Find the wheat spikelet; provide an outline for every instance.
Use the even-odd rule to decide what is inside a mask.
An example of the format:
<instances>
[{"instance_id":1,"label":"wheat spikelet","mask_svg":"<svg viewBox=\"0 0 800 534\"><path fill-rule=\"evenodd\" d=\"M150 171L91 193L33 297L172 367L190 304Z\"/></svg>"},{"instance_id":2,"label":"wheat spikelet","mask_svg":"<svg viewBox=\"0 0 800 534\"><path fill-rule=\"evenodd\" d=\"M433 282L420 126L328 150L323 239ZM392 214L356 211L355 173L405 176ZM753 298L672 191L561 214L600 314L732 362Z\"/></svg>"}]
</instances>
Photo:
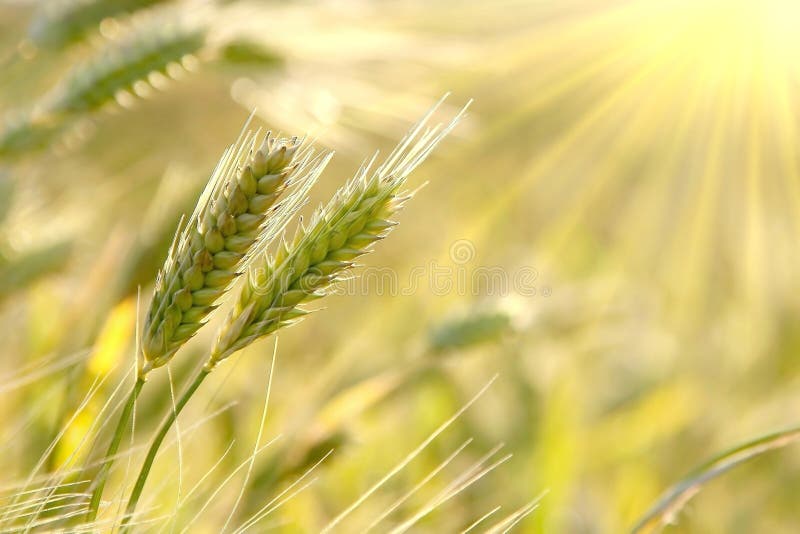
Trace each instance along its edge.
<instances>
[{"instance_id":1,"label":"wheat spikelet","mask_svg":"<svg viewBox=\"0 0 800 534\"><path fill-rule=\"evenodd\" d=\"M386 236L395 224L391 219L411 195L401 191L407 177L430 153L458 122L464 110L445 128L438 127L422 132L435 107L412 131L381 166L371 173L371 162L363 166L352 180L340 190L328 204L316 212L308 228L301 225L290 245L284 239L275 255L263 254L261 261L251 267L248 278L233 309L221 329L206 366L207 370L213 369L219 362L256 340L298 320L308 312L297 306L324 296L332 284L354 265L354 260L369 251L374 243Z\"/></svg>"},{"instance_id":2,"label":"wheat spikelet","mask_svg":"<svg viewBox=\"0 0 800 534\"><path fill-rule=\"evenodd\" d=\"M279 232L303 200L308 189L327 162L329 157L312 158L311 149L301 150L302 141L297 139L276 139L269 132L256 150L257 135L247 134L226 152L217 167L193 214L175 237L167 259L157 279L155 294L148 313L143 333L142 346L145 361L141 371L142 377L151 369L165 364L184 342L193 336L238 275L255 244L268 241ZM276 201L291 183L301 184L282 204Z\"/></svg>"},{"instance_id":3,"label":"wheat spikelet","mask_svg":"<svg viewBox=\"0 0 800 534\"><path fill-rule=\"evenodd\" d=\"M43 2L35 14L28 30L28 36L35 45L44 48L55 49L79 41L100 24L104 19L154 5L166 0L52 0L48 2Z\"/></svg>"}]
</instances>

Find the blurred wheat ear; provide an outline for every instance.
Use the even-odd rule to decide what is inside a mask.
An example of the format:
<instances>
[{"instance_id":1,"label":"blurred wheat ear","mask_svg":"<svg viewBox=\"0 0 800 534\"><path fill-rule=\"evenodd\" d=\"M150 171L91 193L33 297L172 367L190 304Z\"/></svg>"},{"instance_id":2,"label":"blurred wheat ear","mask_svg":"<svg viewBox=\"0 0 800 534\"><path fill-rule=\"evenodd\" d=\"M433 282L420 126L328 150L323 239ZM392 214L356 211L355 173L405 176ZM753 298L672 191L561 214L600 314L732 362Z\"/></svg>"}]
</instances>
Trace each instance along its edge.
<instances>
[{"instance_id":1,"label":"blurred wheat ear","mask_svg":"<svg viewBox=\"0 0 800 534\"><path fill-rule=\"evenodd\" d=\"M173 65L179 65L186 56L197 52L205 45L206 31L203 26L158 17L154 17L145 24L131 26L121 39L111 41L93 58L73 70L45 100L44 107L46 113L57 114L70 114L93 110L115 100L122 93L141 94L140 86L152 83L154 74L169 75Z\"/></svg>"},{"instance_id":2,"label":"blurred wheat ear","mask_svg":"<svg viewBox=\"0 0 800 534\"><path fill-rule=\"evenodd\" d=\"M104 20L109 18L167 1L165 0L51 0L41 3L28 29L28 35L32 43L41 48L54 49L61 48L80 41L90 33Z\"/></svg>"},{"instance_id":3,"label":"blurred wheat ear","mask_svg":"<svg viewBox=\"0 0 800 534\"><path fill-rule=\"evenodd\" d=\"M105 41L105 45L86 61L76 66L59 82L28 110L7 117L0 138L0 157L13 158L47 146L79 119L109 105L125 104L145 95L153 85L160 87L187 63L187 59L200 52L206 44L206 30L203 25L165 16L151 16L141 23L127 25L119 39Z\"/></svg>"}]
</instances>

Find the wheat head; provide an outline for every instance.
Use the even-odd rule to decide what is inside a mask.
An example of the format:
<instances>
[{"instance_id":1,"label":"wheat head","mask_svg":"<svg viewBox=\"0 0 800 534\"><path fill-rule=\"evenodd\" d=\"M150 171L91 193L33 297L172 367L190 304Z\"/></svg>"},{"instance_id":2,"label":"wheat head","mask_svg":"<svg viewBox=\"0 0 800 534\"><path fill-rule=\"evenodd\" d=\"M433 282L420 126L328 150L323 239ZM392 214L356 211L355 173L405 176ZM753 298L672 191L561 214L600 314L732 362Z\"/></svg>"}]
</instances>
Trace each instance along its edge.
<instances>
[{"instance_id":1,"label":"wheat head","mask_svg":"<svg viewBox=\"0 0 800 534\"><path fill-rule=\"evenodd\" d=\"M165 1L165 0L53 0L46 2L41 2L28 29L28 35L32 43L42 48L54 49L66 46L82 39L93 30L105 19L127 13Z\"/></svg>"},{"instance_id":2,"label":"wheat head","mask_svg":"<svg viewBox=\"0 0 800 534\"><path fill-rule=\"evenodd\" d=\"M247 279L232 310L221 328L205 368L210 371L221 361L253 342L301 319L308 311L297 306L321 298L338 279L355 265L354 260L369 251L375 242L385 237L396 223L390 220L412 194L402 191L408 176L452 129L463 115L463 110L444 129L440 126L422 132L435 107L399 145L386 161L372 173L371 168L375 158L363 166L352 180L340 189L329 203L316 211L308 227L301 225L290 242L283 238L274 256L265 252L259 261L252 264Z\"/></svg>"},{"instance_id":3,"label":"wheat head","mask_svg":"<svg viewBox=\"0 0 800 534\"><path fill-rule=\"evenodd\" d=\"M69 71L55 86L29 108L6 116L0 135L0 158L19 157L27 152L43 148L78 119L116 102L135 101L136 97L146 96L154 84L161 87L164 81L175 75L205 48L207 33L203 24L172 18L150 16L143 23L131 24L120 38L108 41L98 52Z\"/></svg>"},{"instance_id":4,"label":"wheat head","mask_svg":"<svg viewBox=\"0 0 800 534\"><path fill-rule=\"evenodd\" d=\"M157 278L155 292L145 323L142 339L144 362L139 372L143 376L151 369L165 364L183 344L197 332L222 296L231 286L255 245L269 240L280 231L303 200L308 189L328 161L327 157L313 158L310 149L302 149L302 141L296 138L275 138L268 132L258 148L257 135L247 134L222 157L193 214L176 235L165 263ZM279 203L278 199L293 182L301 184L285 202Z\"/></svg>"},{"instance_id":5,"label":"wheat head","mask_svg":"<svg viewBox=\"0 0 800 534\"><path fill-rule=\"evenodd\" d=\"M200 24L152 16L145 24L135 25L116 41L112 41L95 56L73 70L44 100L44 114L67 115L95 110L116 99L120 93L141 94L137 89L143 84L149 84L156 72L164 76L170 75L172 65L179 65L184 58L201 50L206 42L206 28Z\"/></svg>"}]
</instances>

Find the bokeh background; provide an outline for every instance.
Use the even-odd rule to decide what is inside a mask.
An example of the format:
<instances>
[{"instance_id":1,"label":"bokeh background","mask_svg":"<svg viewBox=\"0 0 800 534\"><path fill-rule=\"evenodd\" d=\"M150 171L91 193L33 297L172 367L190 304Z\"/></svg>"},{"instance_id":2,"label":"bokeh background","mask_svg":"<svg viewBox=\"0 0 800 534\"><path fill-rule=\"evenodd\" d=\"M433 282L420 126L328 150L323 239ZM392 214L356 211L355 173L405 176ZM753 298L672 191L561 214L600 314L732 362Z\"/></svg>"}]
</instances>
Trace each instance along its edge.
<instances>
[{"instance_id":1,"label":"bokeh background","mask_svg":"<svg viewBox=\"0 0 800 534\"><path fill-rule=\"evenodd\" d=\"M392 291L374 284L325 300L324 309L279 336L263 444L247 482L243 475L258 434L275 338L258 343L221 368L181 417L182 440L164 449L146 493L153 516L172 514L151 530L188 526L198 532L219 532L243 484L247 488L232 524L239 526L331 450L305 489L283 502L251 531L316 532L389 471L497 375L489 390L406 467L346 519L339 531L362 531L412 489L414 493L373 529L384 532L437 503L413 528L421 532L458 532L492 510L481 531L535 501L539 505L514 527L521 532L620 532L630 528L663 491L709 456L745 440L798 423L799 384L800 86L800 5L790 0L600 0L392 1L82 2L108 7L98 22L59 18L41 4L0 2L0 106L6 117L0 143L0 489L28 476L60 428L65 432L39 472L84 461L103 404L130 370L134 358L138 287L141 317L181 213L189 212L223 150L255 109L254 125L313 138L318 146L336 150L336 157L312 193L312 206L328 198L376 149L384 153L445 91L451 93L436 116L445 120L473 98L467 118L412 178L412 187L428 183L400 216L400 227L364 263L390 270L402 289L423 269L414 290ZM800 454L790 447L763 456L704 486L667 532L797 532ZM106 96L98 86L87 103L73 100L90 64L133 33L145 47L184 35L176 61L161 75L143 73L130 91ZM148 386L138 406L136 444L142 444L171 402L166 371ZM203 354L213 327L181 351L169 370L177 386ZM506 459L446 502L436 501L468 474ZM445 292L429 283L433 265L450 274L454 287ZM124 461L115 472L112 493L124 487ZM439 471L439 465L469 439L473 440ZM72 418L88 390L97 394ZM132 449L134 467L143 450Z\"/></svg>"}]
</instances>

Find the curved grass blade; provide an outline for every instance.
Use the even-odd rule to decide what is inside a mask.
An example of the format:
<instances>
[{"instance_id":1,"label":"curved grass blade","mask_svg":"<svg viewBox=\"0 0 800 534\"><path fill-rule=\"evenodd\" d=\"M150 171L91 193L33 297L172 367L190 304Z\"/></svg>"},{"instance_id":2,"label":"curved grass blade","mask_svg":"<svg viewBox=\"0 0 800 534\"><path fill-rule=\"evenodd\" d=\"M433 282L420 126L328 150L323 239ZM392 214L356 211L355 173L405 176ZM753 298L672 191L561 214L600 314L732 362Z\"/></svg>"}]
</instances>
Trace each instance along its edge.
<instances>
[{"instance_id":1,"label":"curved grass blade","mask_svg":"<svg viewBox=\"0 0 800 534\"><path fill-rule=\"evenodd\" d=\"M730 470L740 464L766 453L789 445L800 439L800 425L760 437L737 446L723 452L701 465L667 491L642 517L631 530L632 534L654 531L658 528L671 523L687 502L701 490L704 484Z\"/></svg>"}]
</instances>

